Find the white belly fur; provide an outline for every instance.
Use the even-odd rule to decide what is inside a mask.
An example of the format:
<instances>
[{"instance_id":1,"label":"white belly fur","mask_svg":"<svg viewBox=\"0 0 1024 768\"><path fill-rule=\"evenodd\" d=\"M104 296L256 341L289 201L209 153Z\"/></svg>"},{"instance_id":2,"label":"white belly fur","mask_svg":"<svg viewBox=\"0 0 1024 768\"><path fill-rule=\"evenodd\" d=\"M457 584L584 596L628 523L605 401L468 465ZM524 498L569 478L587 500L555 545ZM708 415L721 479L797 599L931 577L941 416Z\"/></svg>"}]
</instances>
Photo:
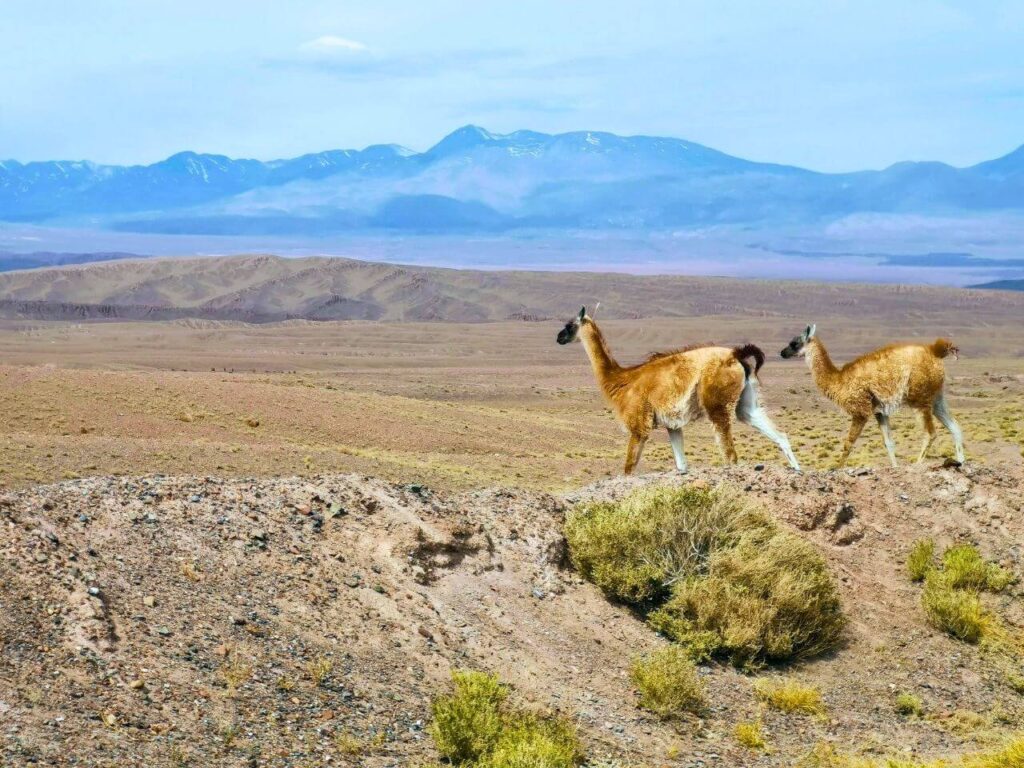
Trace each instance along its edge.
<instances>
[{"instance_id":1,"label":"white belly fur","mask_svg":"<svg viewBox=\"0 0 1024 768\"><path fill-rule=\"evenodd\" d=\"M690 422L699 419L703 414L703 410L700 404L697 390L696 381L671 408L655 413L655 421L657 426L661 426L671 429L680 429Z\"/></svg>"}]
</instances>

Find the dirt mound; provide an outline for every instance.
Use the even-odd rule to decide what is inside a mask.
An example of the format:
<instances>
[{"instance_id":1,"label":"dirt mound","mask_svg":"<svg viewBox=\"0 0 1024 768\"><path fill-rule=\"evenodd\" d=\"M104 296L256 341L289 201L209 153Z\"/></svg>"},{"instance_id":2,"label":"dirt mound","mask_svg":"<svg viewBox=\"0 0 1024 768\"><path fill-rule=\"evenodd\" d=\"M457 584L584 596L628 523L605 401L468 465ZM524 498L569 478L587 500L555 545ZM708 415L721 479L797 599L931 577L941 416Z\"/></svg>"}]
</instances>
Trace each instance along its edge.
<instances>
[{"instance_id":1,"label":"dirt mound","mask_svg":"<svg viewBox=\"0 0 1024 768\"><path fill-rule=\"evenodd\" d=\"M823 738L851 747L949 753L993 737L1024 717L1024 698L1013 692L988 653L928 628L901 563L913 540L929 535L942 544L969 540L1019 574L1023 569L1020 467L945 469L933 467L796 474L747 467L607 480L563 498L508 488L446 496L419 485L396 485L352 475L283 479L224 479L187 477L91 478L0 495L0 754L3 765L412 765L435 756L425 730L431 698L446 687L452 667L475 667L497 672L514 686L519 703L559 710L578 722L589 753L659 765L787 765ZM731 736L735 724L759 716L751 678L723 665L701 666L710 706L703 719L666 725L639 710L626 673L630 658L663 642L629 611L611 604L569 569L560 525L567 505L583 499L616 496L651 481L729 483L821 548L840 581L851 628L843 649L787 672L821 688L828 714L819 720L762 713L771 753L749 753ZM993 604L1015 632L1024 622L1019 584ZM892 704L899 691L922 697L928 718L898 717Z\"/></svg>"}]
</instances>

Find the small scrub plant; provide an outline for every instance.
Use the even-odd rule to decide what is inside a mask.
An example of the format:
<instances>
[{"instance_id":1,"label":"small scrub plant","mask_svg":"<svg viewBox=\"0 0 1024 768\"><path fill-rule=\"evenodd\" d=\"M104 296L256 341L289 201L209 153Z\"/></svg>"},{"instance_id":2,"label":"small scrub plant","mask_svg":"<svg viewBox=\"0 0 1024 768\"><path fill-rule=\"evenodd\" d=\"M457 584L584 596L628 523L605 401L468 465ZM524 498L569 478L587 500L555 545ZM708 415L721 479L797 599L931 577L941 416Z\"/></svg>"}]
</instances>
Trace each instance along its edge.
<instances>
[{"instance_id":1,"label":"small scrub plant","mask_svg":"<svg viewBox=\"0 0 1024 768\"><path fill-rule=\"evenodd\" d=\"M630 679L640 692L640 706L665 719L677 717L684 713L698 713L705 705L704 688L696 672L694 664L686 650L677 646L668 646L633 661L630 671Z\"/></svg>"},{"instance_id":2,"label":"small scrub plant","mask_svg":"<svg viewBox=\"0 0 1024 768\"><path fill-rule=\"evenodd\" d=\"M318 687L322 685L330 675L333 669L333 662L327 657L322 655L318 655L306 663L305 668L306 674L314 685Z\"/></svg>"},{"instance_id":3,"label":"small scrub plant","mask_svg":"<svg viewBox=\"0 0 1024 768\"><path fill-rule=\"evenodd\" d=\"M907 693L901 693L896 697L895 704L895 709L898 714L905 716L909 716L920 717L924 711L923 701L918 696Z\"/></svg>"},{"instance_id":4,"label":"small scrub plant","mask_svg":"<svg viewBox=\"0 0 1024 768\"><path fill-rule=\"evenodd\" d=\"M543 716L511 708L507 705L508 690L494 675L468 670L453 671L454 693L436 698L432 705L432 720L430 731L439 752L454 765L476 768L572 768L581 762L583 755L574 727L563 718Z\"/></svg>"},{"instance_id":5,"label":"small scrub plant","mask_svg":"<svg viewBox=\"0 0 1024 768\"><path fill-rule=\"evenodd\" d=\"M979 591L1000 592L1014 581L1013 574L997 564L986 562L976 548L970 545L959 545L946 550L943 556L943 570L947 576L950 587L954 589L970 589Z\"/></svg>"},{"instance_id":6,"label":"small scrub plant","mask_svg":"<svg viewBox=\"0 0 1024 768\"><path fill-rule=\"evenodd\" d=\"M755 682L754 690L757 698L771 708L787 714L819 715L824 713L824 704L819 690L815 687L803 684L793 679L771 680L763 679Z\"/></svg>"},{"instance_id":7,"label":"small scrub plant","mask_svg":"<svg viewBox=\"0 0 1024 768\"><path fill-rule=\"evenodd\" d=\"M978 642L984 634L987 622L979 595L975 592L951 587L947 576L942 572L932 570L926 577L921 599L928 621L937 628L965 642L974 643Z\"/></svg>"},{"instance_id":8,"label":"small scrub plant","mask_svg":"<svg viewBox=\"0 0 1024 768\"><path fill-rule=\"evenodd\" d=\"M739 722L734 729L734 735L738 743L742 746L752 751L763 751L767 749L767 744L762 731L761 721Z\"/></svg>"},{"instance_id":9,"label":"small scrub plant","mask_svg":"<svg viewBox=\"0 0 1024 768\"><path fill-rule=\"evenodd\" d=\"M999 592L1015 581L1014 575L997 564L986 561L973 545L959 545L947 549L943 554L940 567L926 567L921 600L928 621L934 626L961 640L975 644L986 635L999 635L999 621L985 612L980 596L982 591Z\"/></svg>"},{"instance_id":10,"label":"small scrub plant","mask_svg":"<svg viewBox=\"0 0 1024 768\"><path fill-rule=\"evenodd\" d=\"M837 646L845 624L836 583L817 549L799 537L781 530L768 516L753 510L735 493L707 488L666 486L638 490L620 500L591 503L570 511L565 530L573 562L584 577L594 582L610 597L631 604L646 614L652 628L686 647L695 661L711 656L725 657L740 667L755 667L769 661L813 656Z\"/></svg>"},{"instance_id":11,"label":"small scrub plant","mask_svg":"<svg viewBox=\"0 0 1024 768\"><path fill-rule=\"evenodd\" d=\"M922 539L915 542L906 560L906 568L912 582L920 582L924 580L928 572L933 566L935 550L935 542L930 539Z\"/></svg>"}]
</instances>

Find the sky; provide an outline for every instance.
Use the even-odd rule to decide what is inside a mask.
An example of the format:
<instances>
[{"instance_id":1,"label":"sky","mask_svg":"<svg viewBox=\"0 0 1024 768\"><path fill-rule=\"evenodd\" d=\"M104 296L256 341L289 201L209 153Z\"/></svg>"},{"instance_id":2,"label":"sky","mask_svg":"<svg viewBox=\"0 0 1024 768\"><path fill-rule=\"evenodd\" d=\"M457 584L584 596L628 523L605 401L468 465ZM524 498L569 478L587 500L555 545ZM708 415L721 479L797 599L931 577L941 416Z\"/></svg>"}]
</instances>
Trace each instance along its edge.
<instances>
[{"instance_id":1,"label":"sky","mask_svg":"<svg viewBox=\"0 0 1024 768\"><path fill-rule=\"evenodd\" d=\"M901 160L939 160L963 166L1002 155L1024 143L1024 4L1018 0L958 2L923 0L674 0L670 1L530 0L497 3L448 0L297 0L270 2L259 0L2 0L0 36L0 160L86 159L104 163L151 163L183 149L265 159L392 142L422 151L462 124L474 123L495 132L595 130L686 138L742 157L832 171L880 168Z\"/></svg>"}]
</instances>

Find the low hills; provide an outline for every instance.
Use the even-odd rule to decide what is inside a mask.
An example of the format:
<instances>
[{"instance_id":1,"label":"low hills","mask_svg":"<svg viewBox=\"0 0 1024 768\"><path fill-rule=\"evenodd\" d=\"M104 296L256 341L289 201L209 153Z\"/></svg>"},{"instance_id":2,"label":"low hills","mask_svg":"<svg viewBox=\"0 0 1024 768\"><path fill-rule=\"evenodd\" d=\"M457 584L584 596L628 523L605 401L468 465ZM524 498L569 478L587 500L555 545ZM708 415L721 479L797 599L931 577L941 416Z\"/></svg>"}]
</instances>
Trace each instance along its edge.
<instances>
[{"instance_id":1,"label":"low hills","mask_svg":"<svg viewBox=\"0 0 1024 768\"><path fill-rule=\"evenodd\" d=\"M460 270L387 264L328 257L284 258L268 255L203 258L150 258L0 274L0 318L39 320L162 320L192 318L262 323L290 319L472 322L564 318L581 306L602 303L600 316L608 319L736 314L770 317L912 317L946 323L959 320L1004 322L1008 317L1024 315L1024 296L1012 293L923 286L838 284L590 273Z\"/></svg>"}]
</instances>

